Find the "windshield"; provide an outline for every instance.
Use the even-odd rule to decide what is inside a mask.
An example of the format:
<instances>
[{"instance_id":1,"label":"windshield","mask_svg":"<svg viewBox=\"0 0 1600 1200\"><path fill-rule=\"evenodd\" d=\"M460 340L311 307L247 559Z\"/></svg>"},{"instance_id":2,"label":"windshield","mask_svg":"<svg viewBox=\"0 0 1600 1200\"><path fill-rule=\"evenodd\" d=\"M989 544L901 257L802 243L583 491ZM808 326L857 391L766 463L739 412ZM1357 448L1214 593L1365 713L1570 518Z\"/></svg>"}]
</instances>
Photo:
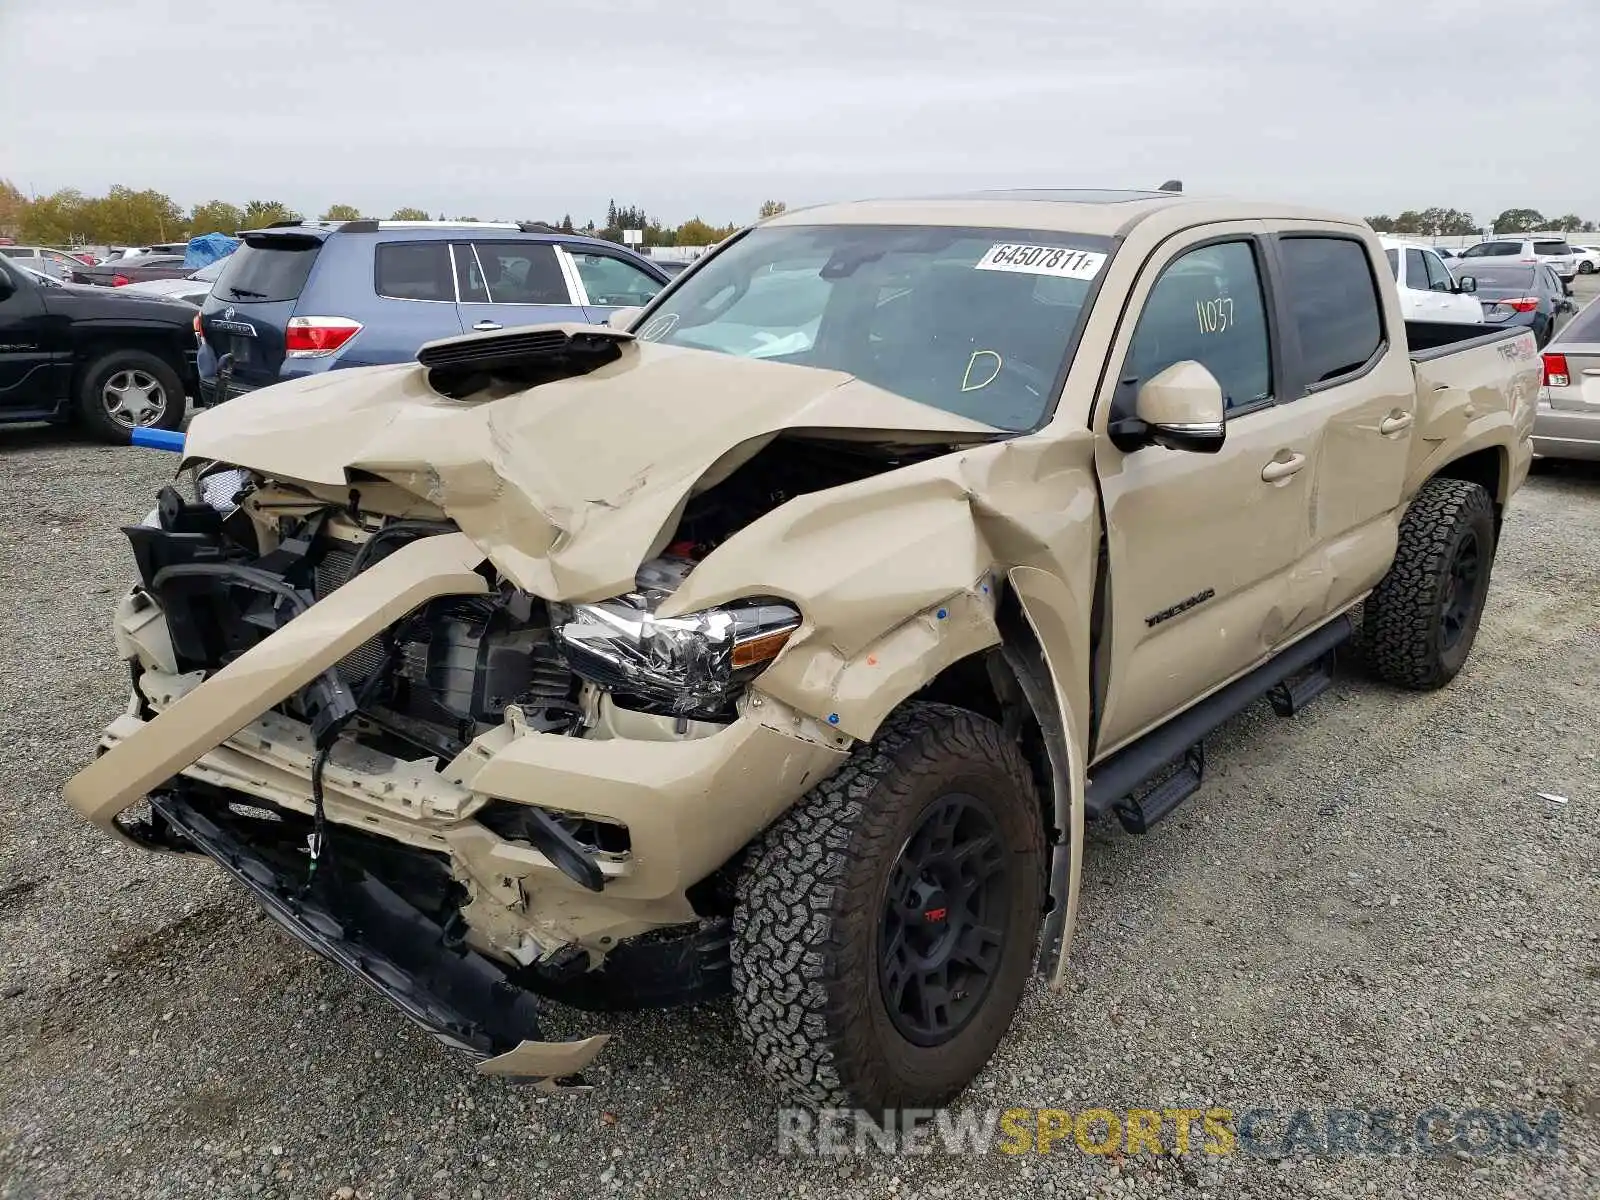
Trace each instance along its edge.
<instances>
[{"instance_id":1,"label":"windshield","mask_svg":"<svg viewBox=\"0 0 1600 1200\"><path fill-rule=\"evenodd\" d=\"M204 282L214 282L219 276L229 260L225 257L219 259L195 272L189 279Z\"/></svg>"},{"instance_id":2,"label":"windshield","mask_svg":"<svg viewBox=\"0 0 1600 1200\"><path fill-rule=\"evenodd\" d=\"M1109 237L1056 232L946 227L842 226L757 228L688 276L655 306L637 332L645 340L739 356L842 371L899 395L1008 430L1021 431L1038 425L1053 402L1060 367L1081 323L1089 288L1111 253Z\"/></svg>"}]
</instances>

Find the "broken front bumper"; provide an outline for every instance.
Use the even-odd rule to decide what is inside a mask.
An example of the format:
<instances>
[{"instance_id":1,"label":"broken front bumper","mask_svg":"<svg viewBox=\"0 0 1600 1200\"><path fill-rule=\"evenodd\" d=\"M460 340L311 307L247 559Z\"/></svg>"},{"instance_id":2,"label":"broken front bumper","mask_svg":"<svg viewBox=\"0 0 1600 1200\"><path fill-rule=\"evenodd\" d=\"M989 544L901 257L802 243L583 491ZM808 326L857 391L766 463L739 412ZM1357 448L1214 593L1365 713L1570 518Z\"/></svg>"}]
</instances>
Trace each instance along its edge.
<instances>
[{"instance_id":1,"label":"broken front bumper","mask_svg":"<svg viewBox=\"0 0 1600 1200\"><path fill-rule=\"evenodd\" d=\"M151 808L164 822L250 890L268 914L300 942L357 976L444 1044L479 1059L479 1072L537 1080L555 1087L570 1082L605 1047L606 1034L568 1043L539 1042L538 1009L533 995L508 981L503 968L461 944L459 938L341 850L337 833L331 841L329 863L338 865L312 882L291 876L252 839L240 835L240 822L225 805L208 812L178 791L151 795Z\"/></svg>"},{"instance_id":2,"label":"broken front bumper","mask_svg":"<svg viewBox=\"0 0 1600 1200\"><path fill-rule=\"evenodd\" d=\"M687 893L843 760L847 740L769 698L751 700L748 713L706 735L674 740L656 729L615 726L592 738L544 734L510 721L481 737L442 771L340 741L328 761L324 779L330 836L368 837L435 857L461 894L458 928L446 939L447 917L430 918L405 893L358 876L334 894L305 889L304 858L271 864L246 837L230 836L224 806L208 813L183 799L197 789L264 804L297 821L311 813L312 730L272 709L412 610L435 597L483 593L482 556L465 536L453 533L412 541L320 600L214 674L178 673L161 611L135 593L118 612L119 651L139 667L134 703L101 736L101 756L70 780L64 791L70 805L104 829L128 836L116 817L148 793L160 817L241 880L296 936L373 985L442 1039L485 1058L482 1070L542 1078L577 1070L601 1047L595 1039L557 1046L539 1044L531 1004L504 998L517 968L578 948L596 965L635 937L698 919ZM629 832L630 850L605 861L600 891L585 890L537 848L502 836L476 818L491 803L523 805L611 822Z\"/></svg>"}]
</instances>

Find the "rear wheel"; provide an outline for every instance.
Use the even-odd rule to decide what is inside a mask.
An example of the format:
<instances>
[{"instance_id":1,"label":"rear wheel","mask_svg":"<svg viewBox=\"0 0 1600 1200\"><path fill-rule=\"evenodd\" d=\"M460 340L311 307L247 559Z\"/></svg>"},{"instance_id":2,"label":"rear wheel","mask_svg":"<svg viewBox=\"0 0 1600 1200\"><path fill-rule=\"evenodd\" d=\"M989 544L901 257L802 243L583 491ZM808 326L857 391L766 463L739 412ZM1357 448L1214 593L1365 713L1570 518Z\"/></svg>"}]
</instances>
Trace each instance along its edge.
<instances>
[{"instance_id":1,"label":"rear wheel","mask_svg":"<svg viewBox=\"0 0 1600 1200\"><path fill-rule=\"evenodd\" d=\"M175 430L181 426L186 410L185 390L176 370L163 359L139 349L113 350L92 361L79 377L77 401L79 420L87 431L102 441L127 444L135 427Z\"/></svg>"},{"instance_id":2,"label":"rear wheel","mask_svg":"<svg viewBox=\"0 0 1600 1200\"><path fill-rule=\"evenodd\" d=\"M961 709L915 703L887 722L879 737L772 826L754 848L740 879L732 952L735 1009L758 1064L788 1095L807 1104L858 1107L869 1112L942 1106L962 1090L991 1057L1020 1000L1031 967L1044 896L1045 841L1035 788L1021 753L994 723Z\"/></svg>"},{"instance_id":3,"label":"rear wheel","mask_svg":"<svg viewBox=\"0 0 1600 1200\"><path fill-rule=\"evenodd\" d=\"M1423 485L1402 518L1396 557L1390 570L1365 603L1362 641L1371 666L1386 681L1415 690L1433 690L1445 685L1459 672L1471 651L1486 601L1495 547L1494 512L1489 495L1480 485L1457 479L1435 478Z\"/></svg>"},{"instance_id":4,"label":"rear wheel","mask_svg":"<svg viewBox=\"0 0 1600 1200\"><path fill-rule=\"evenodd\" d=\"M1580 274L1592 274L1596 269L1594 264L1586 259L1579 263L1578 270Z\"/></svg>"}]
</instances>

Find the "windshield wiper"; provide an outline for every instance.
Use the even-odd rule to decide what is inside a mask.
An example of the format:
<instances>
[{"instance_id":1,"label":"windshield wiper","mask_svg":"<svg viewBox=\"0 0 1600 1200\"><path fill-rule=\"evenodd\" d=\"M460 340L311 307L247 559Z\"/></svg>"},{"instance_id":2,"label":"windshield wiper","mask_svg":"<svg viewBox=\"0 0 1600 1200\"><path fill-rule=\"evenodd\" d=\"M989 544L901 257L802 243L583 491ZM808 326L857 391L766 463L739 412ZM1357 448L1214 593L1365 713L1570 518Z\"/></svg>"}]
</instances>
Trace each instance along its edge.
<instances>
[{"instance_id":1,"label":"windshield wiper","mask_svg":"<svg viewBox=\"0 0 1600 1200\"><path fill-rule=\"evenodd\" d=\"M261 292L229 285L228 289L231 294L238 297L253 297L265 299L267 294Z\"/></svg>"}]
</instances>

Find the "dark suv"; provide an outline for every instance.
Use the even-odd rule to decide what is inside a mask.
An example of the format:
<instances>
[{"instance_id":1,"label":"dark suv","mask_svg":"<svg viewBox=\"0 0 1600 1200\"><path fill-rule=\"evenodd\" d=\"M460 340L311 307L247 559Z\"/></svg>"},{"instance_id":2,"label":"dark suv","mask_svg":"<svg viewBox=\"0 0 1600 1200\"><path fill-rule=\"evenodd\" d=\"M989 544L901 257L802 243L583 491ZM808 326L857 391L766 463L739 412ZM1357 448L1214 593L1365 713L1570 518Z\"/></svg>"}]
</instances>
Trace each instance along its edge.
<instances>
[{"instance_id":1,"label":"dark suv","mask_svg":"<svg viewBox=\"0 0 1600 1200\"><path fill-rule=\"evenodd\" d=\"M644 304L664 286L668 277L647 259L606 241L558 233L526 224L361 221L293 222L245 233L197 317L202 403L209 404L286 379L338 368L410 361L424 342L465 332L558 321L601 323L616 308ZM219 367L226 381L218 395Z\"/></svg>"}]
</instances>

